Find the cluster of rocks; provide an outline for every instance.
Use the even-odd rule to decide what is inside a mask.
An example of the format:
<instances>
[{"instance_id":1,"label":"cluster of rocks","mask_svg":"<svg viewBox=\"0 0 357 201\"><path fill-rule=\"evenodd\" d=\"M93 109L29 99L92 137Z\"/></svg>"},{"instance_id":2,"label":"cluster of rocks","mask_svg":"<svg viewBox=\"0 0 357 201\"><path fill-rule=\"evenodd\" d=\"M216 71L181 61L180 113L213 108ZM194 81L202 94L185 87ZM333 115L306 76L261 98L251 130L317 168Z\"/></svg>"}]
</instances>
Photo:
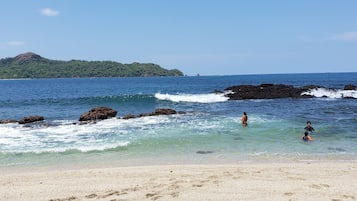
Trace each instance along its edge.
<instances>
[{"instance_id":1,"label":"cluster of rocks","mask_svg":"<svg viewBox=\"0 0 357 201\"><path fill-rule=\"evenodd\" d=\"M303 92L313 89L324 88L324 87L316 85L309 85L302 87L295 87L291 85L277 84L262 84L257 86L253 85L244 85L232 86L225 89L225 91L230 91L225 95L231 100L257 99L264 99L287 98L311 98L315 96L309 95L302 95ZM357 90L357 86L353 85L347 85L342 89L347 90Z\"/></svg>"},{"instance_id":2,"label":"cluster of rocks","mask_svg":"<svg viewBox=\"0 0 357 201\"><path fill-rule=\"evenodd\" d=\"M82 122L88 122L106 119L114 117L117 115L117 111L114 110L110 108L104 107L97 107L99 108L94 108L87 112L81 115L79 121ZM155 112L146 113L142 113L137 115L129 114L121 118L124 119L128 119L144 117L149 116L168 115L176 114L180 113L181 114L185 112L178 112L172 109L166 108L159 108L154 111Z\"/></svg>"},{"instance_id":3,"label":"cluster of rocks","mask_svg":"<svg viewBox=\"0 0 357 201\"><path fill-rule=\"evenodd\" d=\"M80 124L83 124L91 122L97 122L95 121L116 117L117 113L117 111L113 109L106 107L96 107L85 113L80 116L79 120ZM148 116L166 115L179 114L177 113L182 114L185 112L178 112L172 109L166 108L158 108L160 109L156 109L154 112L148 113L144 113L136 115L134 115L130 114L123 117L122 119L126 119L137 118ZM0 120L0 124L14 123L25 124L37 122L41 122L45 120L43 116L27 116L29 117L25 117L18 121L16 120Z\"/></svg>"},{"instance_id":4,"label":"cluster of rocks","mask_svg":"<svg viewBox=\"0 0 357 201\"><path fill-rule=\"evenodd\" d=\"M44 119L44 117L42 116L35 115L37 116L28 116L23 118L19 120L0 120L0 124L15 123L24 124L36 122L45 120Z\"/></svg>"}]
</instances>

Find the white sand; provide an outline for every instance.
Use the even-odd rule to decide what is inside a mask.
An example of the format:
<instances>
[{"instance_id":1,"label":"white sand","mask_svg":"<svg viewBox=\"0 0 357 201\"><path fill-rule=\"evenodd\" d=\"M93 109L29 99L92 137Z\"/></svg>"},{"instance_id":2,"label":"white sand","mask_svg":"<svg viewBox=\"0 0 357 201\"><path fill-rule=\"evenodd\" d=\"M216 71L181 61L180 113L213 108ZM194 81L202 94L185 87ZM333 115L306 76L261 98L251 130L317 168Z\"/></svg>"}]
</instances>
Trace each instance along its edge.
<instances>
[{"instance_id":1,"label":"white sand","mask_svg":"<svg viewBox=\"0 0 357 201\"><path fill-rule=\"evenodd\" d=\"M182 200L186 201L209 200L215 200L219 201L226 200L309 200L314 201L321 200L325 201L352 200L357 200L357 163L349 162L337 162L333 163L313 162L311 163L246 164L226 165L190 165L156 166L127 167L73 170L57 170L30 172L7 171L0 174L0 201L8 201L94 201L98 200L111 201L138 200Z\"/></svg>"}]
</instances>

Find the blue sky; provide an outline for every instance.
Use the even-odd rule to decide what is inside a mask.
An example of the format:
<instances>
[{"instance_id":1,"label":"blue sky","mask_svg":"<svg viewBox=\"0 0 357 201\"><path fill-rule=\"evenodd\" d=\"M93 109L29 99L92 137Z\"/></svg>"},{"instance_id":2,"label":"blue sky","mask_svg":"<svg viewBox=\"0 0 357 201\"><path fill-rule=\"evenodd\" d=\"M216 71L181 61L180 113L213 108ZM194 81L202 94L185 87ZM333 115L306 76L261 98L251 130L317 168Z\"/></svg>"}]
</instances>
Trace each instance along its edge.
<instances>
[{"instance_id":1,"label":"blue sky","mask_svg":"<svg viewBox=\"0 0 357 201\"><path fill-rule=\"evenodd\" d=\"M86 60L111 60L123 63L142 62L156 63L165 68L170 69L176 68L188 75L222 75L290 73L341 72L357 72L357 0L299 0L295 1L277 0L255 0L249 1L225 0L110 0L0 0L0 58L12 57L25 52L33 52L50 59L65 60L77 59Z\"/></svg>"}]
</instances>

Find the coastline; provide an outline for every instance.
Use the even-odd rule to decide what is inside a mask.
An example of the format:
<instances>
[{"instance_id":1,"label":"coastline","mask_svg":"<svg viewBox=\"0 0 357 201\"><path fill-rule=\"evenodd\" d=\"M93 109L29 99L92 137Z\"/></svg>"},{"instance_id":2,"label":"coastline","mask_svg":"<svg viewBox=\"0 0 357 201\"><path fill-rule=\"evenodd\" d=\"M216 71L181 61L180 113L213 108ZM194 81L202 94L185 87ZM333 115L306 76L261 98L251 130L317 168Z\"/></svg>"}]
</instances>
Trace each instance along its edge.
<instances>
[{"instance_id":1,"label":"coastline","mask_svg":"<svg viewBox=\"0 0 357 201\"><path fill-rule=\"evenodd\" d=\"M78 169L57 169L34 171L23 171L19 170L9 171L0 175L1 188L0 195L0 200L35 201L41 200L46 201L59 201L124 200L259 200L357 200L357 163L348 161L330 161L326 162L315 161L313 162L251 163L194 165L190 164L141 166L111 167L90 168L82 167Z\"/></svg>"}]
</instances>

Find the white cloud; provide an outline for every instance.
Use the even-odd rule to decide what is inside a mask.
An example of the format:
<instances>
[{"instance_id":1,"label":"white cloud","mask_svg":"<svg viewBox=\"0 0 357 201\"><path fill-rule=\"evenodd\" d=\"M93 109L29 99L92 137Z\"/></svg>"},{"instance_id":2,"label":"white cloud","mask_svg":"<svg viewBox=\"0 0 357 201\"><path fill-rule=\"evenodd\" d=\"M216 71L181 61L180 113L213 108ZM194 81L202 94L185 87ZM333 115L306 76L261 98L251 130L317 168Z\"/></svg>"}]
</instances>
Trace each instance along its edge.
<instances>
[{"instance_id":1,"label":"white cloud","mask_svg":"<svg viewBox=\"0 0 357 201\"><path fill-rule=\"evenodd\" d=\"M7 41L5 44L8 46L21 46L25 44L25 42L21 41Z\"/></svg>"},{"instance_id":2,"label":"white cloud","mask_svg":"<svg viewBox=\"0 0 357 201\"><path fill-rule=\"evenodd\" d=\"M331 40L347 41L357 41L357 31L353 31L355 32L348 32L337 34L329 38Z\"/></svg>"},{"instance_id":3,"label":"white cloud","mask_svg":"<svg viewBox=\"0 0 357 201\"><path fill-rule=\"evenodd\" d=\"M45 8L41 10L41 14L45 16L56 16L60 14L60 12L56 10L54 10L50 8Z\"/></svg>"}]
</instances>

